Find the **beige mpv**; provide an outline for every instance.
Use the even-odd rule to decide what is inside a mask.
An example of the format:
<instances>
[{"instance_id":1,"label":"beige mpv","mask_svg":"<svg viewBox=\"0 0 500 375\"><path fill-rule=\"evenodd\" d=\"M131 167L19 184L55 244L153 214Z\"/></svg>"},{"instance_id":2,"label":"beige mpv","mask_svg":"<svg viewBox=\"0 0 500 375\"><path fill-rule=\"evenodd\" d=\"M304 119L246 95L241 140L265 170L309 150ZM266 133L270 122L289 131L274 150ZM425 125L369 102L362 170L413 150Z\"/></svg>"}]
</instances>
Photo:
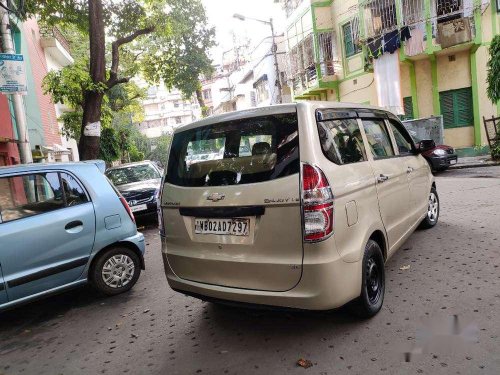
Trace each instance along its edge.
<instances>
[{"instance_id":1,"label":"beige mpv","mask_svg":"<svg viewBox=\"0 0 500 375\"><path fill-rule=\"evenodd\" d=\"M417 146L396 116L379 108L341 103L313 102L258 108L211 117L179 128L174 134L161 193L160 225L163 257L168 282L174 290L206 300L320 310L333 309L353 300L354 311L364 317L374 316L381 308L385 289L384 264L419 225L429 229L437 224L439 213L439 201L433 177L427 163L419 153L433 145L433 141L421 141Z\"/></svg>"}]
</instances>

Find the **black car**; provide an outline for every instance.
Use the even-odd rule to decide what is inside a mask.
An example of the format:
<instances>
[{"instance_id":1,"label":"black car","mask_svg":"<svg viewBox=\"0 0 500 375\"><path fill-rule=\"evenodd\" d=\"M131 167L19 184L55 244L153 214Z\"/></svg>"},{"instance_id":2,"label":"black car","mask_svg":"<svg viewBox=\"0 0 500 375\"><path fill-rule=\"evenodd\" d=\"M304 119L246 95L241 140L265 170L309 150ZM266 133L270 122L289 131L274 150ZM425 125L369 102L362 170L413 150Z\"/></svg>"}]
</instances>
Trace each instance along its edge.
<instances>
[{"instance_id":1,"label":"black car","mask_svg":"<svg viewBox=\"0 0 500 375\"><path fill-rule=\"evenodd\" d=\"M113 167L108 169L105 174L119 191L128 203L135 216L153 215L157 215L157 201L161 182L162 172L160 168L154 163L149 161L134 163L124 164L117 167Z\"/></svg>"}]
</instances>

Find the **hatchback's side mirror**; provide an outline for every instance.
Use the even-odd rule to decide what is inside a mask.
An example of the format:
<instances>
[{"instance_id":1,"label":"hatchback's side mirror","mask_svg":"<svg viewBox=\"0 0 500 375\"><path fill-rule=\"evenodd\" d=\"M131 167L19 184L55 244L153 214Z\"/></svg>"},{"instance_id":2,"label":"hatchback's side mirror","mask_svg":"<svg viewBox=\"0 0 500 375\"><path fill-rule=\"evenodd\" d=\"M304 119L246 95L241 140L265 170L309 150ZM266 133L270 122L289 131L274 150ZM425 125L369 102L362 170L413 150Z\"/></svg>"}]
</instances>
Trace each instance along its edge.
<instances>
[{"instance_id":1,"label":"hatchback's side mirror","mask_svg":"<svg viewBox=\"0 0 500 375\"><path fill-rule=\"evenodd\" d=\"M422 140L417 144L417 148L419 152L424 152L435 148L436 146L435 141L430 139L426 139L428 140Z\"/></svg>"}]
</instances>

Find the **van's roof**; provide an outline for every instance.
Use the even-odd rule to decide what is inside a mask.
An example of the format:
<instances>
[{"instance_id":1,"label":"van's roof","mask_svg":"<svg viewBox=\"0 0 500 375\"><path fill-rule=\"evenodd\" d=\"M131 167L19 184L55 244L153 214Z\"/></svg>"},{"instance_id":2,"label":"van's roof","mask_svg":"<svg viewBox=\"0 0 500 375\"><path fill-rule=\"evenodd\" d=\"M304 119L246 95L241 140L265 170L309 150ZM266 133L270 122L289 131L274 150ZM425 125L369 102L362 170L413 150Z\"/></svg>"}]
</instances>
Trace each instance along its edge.
<instances>
[{"instance_id":1,"label":"van's roof","mask_svg":"<svg viewBox=\"0 0 500 375\"><path fill-rule=\"evenodd\" d=\"M385 109L379 107L356 103L335 102L321 101L303 101L305 102L282 104L258 107L242 110L211 116L177 128L174 133L177 133L195 128L218 123L247 118L288 113L294 112L299 108L310 109L312 110L324 108L335 109L359 109L383 111L391 113Z\"/></svg>"}]
</instances>

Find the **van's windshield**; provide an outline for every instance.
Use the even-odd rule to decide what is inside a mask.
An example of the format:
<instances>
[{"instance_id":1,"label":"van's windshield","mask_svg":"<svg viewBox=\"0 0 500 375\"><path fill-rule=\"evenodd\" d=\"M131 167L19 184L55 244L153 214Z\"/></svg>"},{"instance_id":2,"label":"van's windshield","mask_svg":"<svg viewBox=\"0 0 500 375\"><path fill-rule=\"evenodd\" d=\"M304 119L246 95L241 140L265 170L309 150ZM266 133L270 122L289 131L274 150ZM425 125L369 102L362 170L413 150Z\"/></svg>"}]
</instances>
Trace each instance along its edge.
<instances>
[{"instance_id":1,"label":"van's windshield","mask_svg":"<svg viewBox=\"0 0 500 375\"><path fill-rule=\"evenodd\" d=\"M295 112L285 114L273 115L235 120L197 128L177 133L173 138L166 177L166 182L179 186L217 186L256 183L275 179L298 173L300 168L297 115Z\"/></svg>"}]
</instances>

